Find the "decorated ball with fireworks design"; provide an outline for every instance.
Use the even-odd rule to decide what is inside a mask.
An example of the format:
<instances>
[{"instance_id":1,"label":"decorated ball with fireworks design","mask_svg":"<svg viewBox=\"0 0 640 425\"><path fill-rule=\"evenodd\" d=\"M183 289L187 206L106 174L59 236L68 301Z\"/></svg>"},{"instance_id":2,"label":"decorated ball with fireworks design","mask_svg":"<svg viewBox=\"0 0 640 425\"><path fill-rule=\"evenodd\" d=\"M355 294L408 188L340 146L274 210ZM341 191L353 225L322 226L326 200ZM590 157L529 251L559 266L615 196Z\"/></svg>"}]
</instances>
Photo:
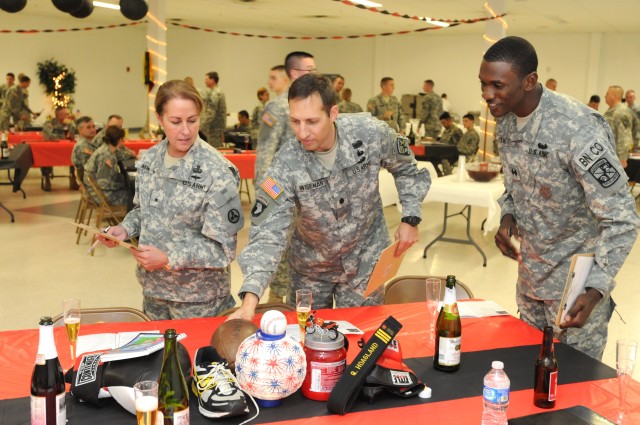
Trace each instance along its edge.
<instances>
[{"instance_id":1,"label":"decorated ball with fireworks design","mask_svg":"<svg viewBox=\"0 0 640 425\"><path fill-rule=\"evenodd\" d=\"M303 383L306 372L306 356L300 343L285 334L273 335L269 334L267 329L260 329L254 334L245 339L239 346L236 356L236 378L243 390L260 400L281 400L296 391Z\"/></svg>"}]
</instances>

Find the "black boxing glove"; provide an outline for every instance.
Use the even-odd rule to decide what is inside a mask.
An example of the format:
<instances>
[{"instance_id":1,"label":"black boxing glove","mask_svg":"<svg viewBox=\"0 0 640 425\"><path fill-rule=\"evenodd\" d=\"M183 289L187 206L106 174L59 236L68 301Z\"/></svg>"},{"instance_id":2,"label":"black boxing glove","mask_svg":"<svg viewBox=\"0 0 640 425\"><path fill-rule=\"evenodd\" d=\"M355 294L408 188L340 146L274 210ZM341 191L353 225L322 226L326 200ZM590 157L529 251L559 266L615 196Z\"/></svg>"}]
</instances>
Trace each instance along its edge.
<instances>
[{"instance_id":1,"label":"black boxing glove","mask_svg":"<svg viewBox=\"0 0 640 425\"><path fill-rule=\"evenodd\" d=\"M88 354L77 359L73 371L68 371L65 377L65 381L71 384L71 394L78 400L100 406L104 404L107 398L112 397L123 407L131 413L135 414L135 399L133 387L136 383L145 380L157 381L161 372L164 349L145 356L102 363L100 359L100 353ZM188 379L191 375L191 359L184 345L178 342L178 358L184 376Z\"/></svg>"}]
</instances>

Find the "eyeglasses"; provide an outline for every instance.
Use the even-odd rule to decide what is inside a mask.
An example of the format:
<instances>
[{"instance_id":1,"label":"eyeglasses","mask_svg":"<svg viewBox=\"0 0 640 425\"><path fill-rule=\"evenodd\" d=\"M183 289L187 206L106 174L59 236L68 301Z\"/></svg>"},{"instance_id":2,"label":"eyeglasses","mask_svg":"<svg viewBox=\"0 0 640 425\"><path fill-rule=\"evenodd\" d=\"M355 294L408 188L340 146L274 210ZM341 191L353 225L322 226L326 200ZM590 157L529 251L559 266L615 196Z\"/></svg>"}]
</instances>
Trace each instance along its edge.
<instances>
[{"instance_id":1,"label":"eyeglasses","mask_svg":"<svg viewBox=\"0 0 640 425\"><path fill-rule=\"evenodd\" d=\"M318 71L317 68L303 69L299 69L293 68L294 70L302 72L316 72Z\"/></svg>"}]
</instances>

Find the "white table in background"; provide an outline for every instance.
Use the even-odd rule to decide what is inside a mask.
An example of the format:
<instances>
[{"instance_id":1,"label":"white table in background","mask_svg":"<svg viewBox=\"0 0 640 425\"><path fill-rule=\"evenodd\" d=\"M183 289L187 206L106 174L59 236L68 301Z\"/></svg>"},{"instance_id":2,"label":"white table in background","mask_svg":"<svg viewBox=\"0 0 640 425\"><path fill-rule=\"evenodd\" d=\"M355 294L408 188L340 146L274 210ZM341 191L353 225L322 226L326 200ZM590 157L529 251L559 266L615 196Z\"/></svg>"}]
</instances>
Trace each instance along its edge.
<instances>
[{"instance_id":1,"label":"white table in background","mask_svg":"<svg viewBox=\"0 0 640 425\"><path fill-rule=\"evenodd\" d=\"M441 233L426 246L422 256L426 258L427 250L438 241L472 245L479 251L483 258L483 266L486 267L487 257L480 247L473 239L470 234L471 212L471 206L478 206L487 208L487 215L483 223L484 234L498 227L500 219L500 208L497 201L505 191L502 175L489 182L476 182L467 176L464 182L458 182L458 177L456 174L434 179L424 202L441 202L445 203L443 225ZM458 239L445 237L448 218L458 215L462 215L466 219L467 225L466 233L467 239ZM448 214L448 203L464 205L462 210L454 214Z\"/></svg>"}]
</instances>

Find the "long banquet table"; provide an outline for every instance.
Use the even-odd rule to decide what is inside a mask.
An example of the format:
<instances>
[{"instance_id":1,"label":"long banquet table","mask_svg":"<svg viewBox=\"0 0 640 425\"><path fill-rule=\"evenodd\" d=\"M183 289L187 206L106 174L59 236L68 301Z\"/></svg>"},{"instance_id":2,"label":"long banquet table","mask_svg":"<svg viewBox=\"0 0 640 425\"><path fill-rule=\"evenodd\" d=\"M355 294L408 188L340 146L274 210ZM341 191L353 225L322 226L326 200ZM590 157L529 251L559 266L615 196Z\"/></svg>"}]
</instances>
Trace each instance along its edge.
<instances>
[{"instance_id":1,"label":"long banquet table","mask_svg":"<svg viewBox=\"0 0 640 425\"><path fill-rule=\"evenodd\" d=\"M405 362L433 391L433 398L426 400L417 398L403 399L387 397L372 406L359 400L351 413L341 416L329 414L324 403L304 399L299 392L285 399L281 407L261 410L260 415L250 423L271 423L325 425L372 423L412 424L420 423L439 424L479 424L482 411L482 378L490 368L491 360L502 360L511 381L511 398L508 414L509 418L545 412L532 404L533 365L542 337L541 332L511 316L471 319L462 319L462 364L460 370L452 374L437 372L431 366L433 349L426 331L426 306L422 303L405 304L320 311L319 316L328 319L345 319L364 330L375 330L387 316L392 315L404 325L398 336ZM561 343L555 343L559 367L557 410L582 404L613 421L618 415L618 386L615 370ZM27 423L29 415L29 382L38 343L38 329L0 332L0 414L0 422L4 424ZM104 332L175 329L189 336L182 341L192 357L197 348L208 345L211 335L224 318L209 318L158 322L82 325L80 335ZM67 394L67 412L69 423L86 424L134 423L134 417L112 401L100 409L78 403ZM640 423L640 383L632 380L629 385L627 412L630 423ZM68 343L64 327L57 327L54 333L62 365L69 367ZM191 424L212 424L197 412L197 400L191 398ZM357 336L350 334L349 362L357 355ZM239 418L215 421L222 424L239 424ZM296 323L295 312L285 313L289 323Z\"/></svg>"},{"instance_id":2,"label":"long banquet table","mask_svg":"<svg viewBox=\"0 0 640 425\"><path fill-rule=\"evenodd\" d=\"M28 144L32 152L33 160L33 167L41 167L68 166L72 165L71 156L73 149L75 145L75 141L67 140L61 140L59 141L24 141L24 143ZM128 140L124 142L126 147L133 150L137 153L142 149L148 149L156 144L156 142L145 140ZM23 141L18 142L9 142L13 145L23 143Z\"/></svg>"},{"instance_id":3,"label":"long banquet table","mask_svg":"<svg viewBox=\"0 0 640 425\"><path fill-rule=\"evenodd\" d=\"M443 225L440 235L426 245L423 255L425 259L428 249L434 244L439 241L473 245L481 254L484 261L483 265L486 266L487 260L486 255L473 239L470 233L471 211L472 206L487 207L487 214L483 224L485 234L498 226L500 219L500 208L497 201L505 190L502 176L496 178L489 182L477 182L466 176L465 181L459 182L457 174L433 179L433 180L424 202L441 202L445 204L444 210ZM467 239L453 239L444 236L447 228L448 218L461 214L466 220ZM463 210L458 213L449 214L449 204L455 204L464 205Z\"/></svg>"}]
</instances>

